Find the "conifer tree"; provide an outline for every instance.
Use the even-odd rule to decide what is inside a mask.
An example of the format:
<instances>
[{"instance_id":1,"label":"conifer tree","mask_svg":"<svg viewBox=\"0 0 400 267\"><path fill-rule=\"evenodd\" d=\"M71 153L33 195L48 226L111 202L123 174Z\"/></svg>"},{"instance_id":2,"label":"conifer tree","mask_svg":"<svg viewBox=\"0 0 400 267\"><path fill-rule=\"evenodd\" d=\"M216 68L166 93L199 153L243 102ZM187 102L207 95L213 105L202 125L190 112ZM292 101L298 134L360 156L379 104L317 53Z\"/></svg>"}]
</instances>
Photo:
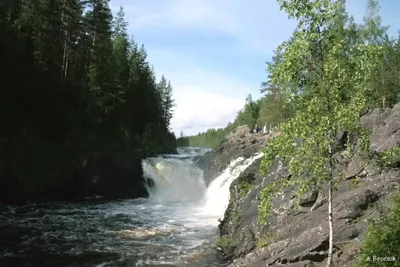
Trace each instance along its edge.
<instances>
[{"instance_id":1,"label":"conifer tree","mask_svg":"<svg viewBox=\"0 0 400 267\"><path fill-rule=\"evenodd\" d=\"M113 20L108 0L44 0L18 1L3 1L0 5L0 64L2 68L5 85L0 88L0 108L4 111L0 115L3 124L0 130L0 150L5 152L0 154L0 162L4 163L6 171L0 178L0 199L10 195L34 198L52 192L66 192L71 189L70 194L78 194L93 193L95 189L88 178L77 178L76 173L79 169L78 158L84 155L101 151L105 154L122 153L131 156L138 165L137 172L141 172L140 159L147 155L153 155L161 151L173 152L175 145L175 137L169 130L169 122L172 115L170 108L164 109L164 105L170 103L169 97L172 93L167 93L166 103L158 92L156 77L147 60L144 46L139 47L133 40L127 40L127 25L122 7ZM102 181L107 185L103 189L105 194L112 188L117 189L119 184L130 184L134 187L134 180L140 178L140 174L134 176L132 180L119 183L117 178L112 181ZM33 162L21 172L19 167L27 162ZM172 86L167 85L164 93L172 90ZM47 156L38 156L39 151ZM59 173L58 177L53 177L53 173ZM21 147L26 150L20 155Z\"/></svg>"}]
</instances>

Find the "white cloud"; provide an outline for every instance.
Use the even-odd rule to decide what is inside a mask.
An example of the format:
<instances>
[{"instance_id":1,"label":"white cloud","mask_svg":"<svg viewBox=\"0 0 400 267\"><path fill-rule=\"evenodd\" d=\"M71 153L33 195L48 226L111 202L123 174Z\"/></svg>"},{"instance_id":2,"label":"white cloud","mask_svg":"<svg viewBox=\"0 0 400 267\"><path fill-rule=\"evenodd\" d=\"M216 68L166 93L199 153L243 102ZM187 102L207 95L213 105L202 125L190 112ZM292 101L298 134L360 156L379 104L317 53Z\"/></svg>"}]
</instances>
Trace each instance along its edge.
<instances>
[{"instance_id":1,"label":"white cloud","mask_svg":"<svg viewBox=\"0 0 400 267\"><path fill-rule=\"evenodd\" d=\"M236 44L231 44L234 46L238 45L240 49L248 53L259 53L263 54L270 53L274 49L292 33L295 25L294 21L289 21L286 14L279 11L279 7L276 1L270 0L254 0L250 2L239 0L171 0L167 1L159 0L146 2L137 0L129 1L115 0L111 2L114 10L119 5L123 5L133 32L138 34L142 31L174 31L185 30L207 32L217 32L221 34L228 35L236 40Z\"/></svg>"},{"instance_id":2,"label":"white cloud","mask_svg":"<svg viewBox=\"0 0 400 267\"><path fill-rule=\"evenodd\" d=\"M229 121L233 121L237 113L243 106L249 90L247 85L237 80L210 72L197 66L193 60L183 54L171 51L148 49L148 53L149 61L154 63L155 72L159 77L162 73L170 80L174 88L173 95L177 105L174 111L174 116L171 122L171 127L178 137L182 130L186 135L195 134L204 131L209 128L217 128L224 127Z\"/></svg>"},{"instance_id":3,"label":"white cloud","mask_svg":"<svg viewBox=\"0 0 400 267\"><path fill-rule=\"evenodd\" d=\"M175 98L178 104L175 110L175 115L171 123L171 126L178 137L182 130L186 135L195 134L209 128L217 128L225 126L228 121L233 121L237 112L243 105L244 101L240 98L223 95L218 93L206 92L199 87L186 85L181 87L177 86L175 89Z\"/></svg>"}]
</instances>

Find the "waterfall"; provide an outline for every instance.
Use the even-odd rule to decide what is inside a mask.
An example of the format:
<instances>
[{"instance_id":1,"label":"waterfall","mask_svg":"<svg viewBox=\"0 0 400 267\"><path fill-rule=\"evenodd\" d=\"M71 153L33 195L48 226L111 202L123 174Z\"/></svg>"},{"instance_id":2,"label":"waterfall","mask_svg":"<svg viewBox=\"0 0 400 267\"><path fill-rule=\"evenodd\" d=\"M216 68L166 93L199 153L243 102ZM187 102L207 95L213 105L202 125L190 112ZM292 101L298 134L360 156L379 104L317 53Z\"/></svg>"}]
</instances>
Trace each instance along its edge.
<instances>
[{"instance_id":1,"label":"waterfall","mask_svg":"<svg viewBox=\"0 0 400 267\"><path fill-rule=\"evenodd\" d=\"M145 176L152 179L155 185L149 189L151 197L155 197L167 201L174 201L186 203L192 203L197 215L206 216L213 218L216 224L218 218L222 217L229 202L229 188L232 182L249 166L257 159L262 157L263 153L258 153L247 159L240 157L230 162L229 166L212 181L207 188L203 178L203 172L191 160L186 157L179 158L178 156L153 158L148 159L143 162ZM187 155L196 155L196 153L187 148L180 150Z\"/></svg>"}]
</instances>

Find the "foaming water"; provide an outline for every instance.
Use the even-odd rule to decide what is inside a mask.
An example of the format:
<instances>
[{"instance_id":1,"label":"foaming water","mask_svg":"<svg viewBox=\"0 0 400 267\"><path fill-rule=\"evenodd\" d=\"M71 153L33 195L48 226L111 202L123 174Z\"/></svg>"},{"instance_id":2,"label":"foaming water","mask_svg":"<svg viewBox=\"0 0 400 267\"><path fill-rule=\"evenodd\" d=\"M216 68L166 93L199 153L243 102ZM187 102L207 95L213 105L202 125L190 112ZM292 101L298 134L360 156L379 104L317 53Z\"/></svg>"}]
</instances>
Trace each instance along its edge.
<instances>
[{"instance_id":1,"label":"foaming water","mask_svg":"<svg viewBox=\"0 0 400 267\"><path fill-rule=\"evenodd\" d=\"M247 160L240 158L232 162L229 167L206 188L201 170L190 159L208 151L197 149L197 153L188 153L181 157L154 158L143 161L144 174L155 182L155 187L149 188L151 196L147 199L126 200L106 202L99 200L89 200L84 203L62 203L34 204L23 206L0 206L0 266L105 266L220 266L213 245L219 236L217 220L222 217L229 200L229 186L238 175L260 155ZM179 152L189 152L187 148Z\"/></svg>"},{"instance_id":2,"label":"foaming water","mask_svg":"<svg viewBox=\"0 0 400 267\"><path fill-rule=\"evenodd\" d=\"M150 178L155 182L155 186L148 189L152 197L160 198L160 200L171 201L190 202L200 200L203 196L206 190L206 186L203 177L203 172L191 162L185 161L175 158L151 158L143 162L144 175Z\"/></svg>"},{"instance_id":3,"label":"foaming water","mask_svg":"<svg viewBox=\"0 0 400 267\"><path fill-rule=\"evenodd\" d=\"M209 151L213 150L209 148L197 147L179 147L181 148L177 148L177 152L182 155L202 155Z\"/></svg>"},{"instance_id":4,"label":"foaming water","mask_svg":"<svg viewBox=\"0 0 400 267\"><path fill-rule=\"evenodd\" d=\"M208 188L206 192L204 205L201 207L203 214L208 214L215 217L223 215L229 203L229 199L230 195L229 188L231 184L240 174L242 172L256 160L262 157L264 153L259 153L248 159L241 157L237 159L232 161L226 169L215 179L211 183Z\"/></svg>"}]
</instances>

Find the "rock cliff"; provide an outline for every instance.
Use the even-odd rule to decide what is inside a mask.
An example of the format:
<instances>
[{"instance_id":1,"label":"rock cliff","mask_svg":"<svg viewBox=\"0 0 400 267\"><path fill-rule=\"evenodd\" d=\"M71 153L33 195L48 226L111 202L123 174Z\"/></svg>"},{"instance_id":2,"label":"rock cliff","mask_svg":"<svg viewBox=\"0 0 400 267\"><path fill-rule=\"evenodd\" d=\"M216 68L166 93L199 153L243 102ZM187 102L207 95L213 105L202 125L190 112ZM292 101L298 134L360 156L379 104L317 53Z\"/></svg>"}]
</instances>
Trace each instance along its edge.
<instances>
[{"instance_id":1,"label":"rock cliff","mask_svg":"<svg viewBox=\"0 0 400 267\"><path fill-rule=\"evenodd\" d=\"M197 160L197 164L204 172L204 176L207 184L229 165L231 160L235 159L241 156L247 158L260 150L260 148L264 147L269 136L265 134L253 134L248 126L241 126L237 128L226 137L219 147L208 152Z\"/></svg>"},{"instance_id":2,"label":"rock cliff","mask_svg":"<svg viewBox=\"0 0 400 267\"><path fill-rule=\"evenodd\" d=\"M273 201L273 213L267 226L257 225L258 207L258 196L261 188L275 180L289 177L289 171L278 161L274 162L272 169L268 175L260 177L259 170L261 159L256 161L250 166L231 184L229 205L219 226L221 235L217 248L229 266L325 266L328 246L328 234L326 188L310 193L300 200L300 207L292 210L295 196L291 188L280 194ZM335 155L340 163L340 171L345 174L333 196L334 231L335 235L334 260L335 266L353 266L356 261L367 223L372 219L384 213L388 205L389 196L397 190L400 180L400 169L394 165L385 165L381 159L381 153L400 145L400 103L392 109L375 109L369 111L361 117L361 122L370 132L370 152L351 156L345 152L339 152ZM260 149L266 142L266 137L254 137L257 141L252 139L244 128L240 128L225 140L219 148L209 153L208 158L201 159L211 166L211 170L206 174L210 177L224 167L227 161L238 156L246 156Z\"/></svg>"}]
</instances>

